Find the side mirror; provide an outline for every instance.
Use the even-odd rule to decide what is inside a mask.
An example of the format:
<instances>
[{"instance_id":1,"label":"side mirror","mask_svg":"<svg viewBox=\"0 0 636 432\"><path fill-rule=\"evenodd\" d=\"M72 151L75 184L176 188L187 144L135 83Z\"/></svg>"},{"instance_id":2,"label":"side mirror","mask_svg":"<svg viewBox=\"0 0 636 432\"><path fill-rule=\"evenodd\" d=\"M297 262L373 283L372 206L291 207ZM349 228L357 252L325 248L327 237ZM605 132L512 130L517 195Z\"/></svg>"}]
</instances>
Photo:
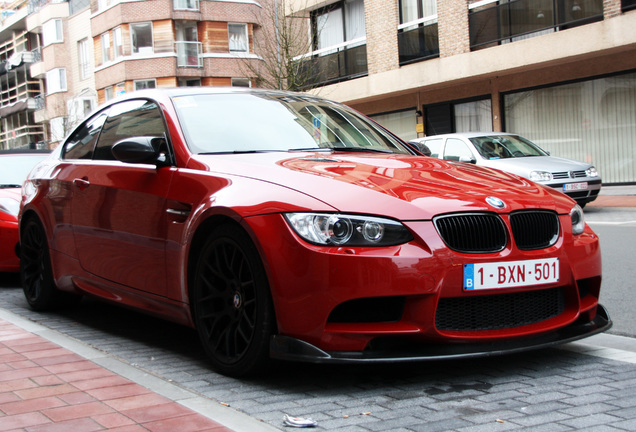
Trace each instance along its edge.
<instances>
[{"instance_id":1,"label":"side mirror","mask_svg":"<svg viewBox=\"0 0 636 432\"><path fill-rule=\"evenodd\" d=\"M414 149L426 156L431 156L431 151L427 145L423 143L411 141L408 144L416 148Z\"/></svg>"},{"instance_id":2,"label":"side mirror","mask_svg":"<svg viewBox=\"0 0 636 432\"><path fill-rule=\"evenodd\" d=\"M158 166L165 165L167 159L164 153L159 150L164 146L165 140L163 137L143 136L126 138L115 143L112 148L112 153L117 160L127 163L141 163L154 164Z\"/></svg>"},{"instance_id":3,"label":"side mirror","mask_svg":"<svg viewBox=\"0 0 636 432\"><path fill-rule=\"evenodd\" d=\"M462 156L459 159L460 162L469 163L475 164L477 162L475 158L474 157Z\"/></svg>"}]
</instances>

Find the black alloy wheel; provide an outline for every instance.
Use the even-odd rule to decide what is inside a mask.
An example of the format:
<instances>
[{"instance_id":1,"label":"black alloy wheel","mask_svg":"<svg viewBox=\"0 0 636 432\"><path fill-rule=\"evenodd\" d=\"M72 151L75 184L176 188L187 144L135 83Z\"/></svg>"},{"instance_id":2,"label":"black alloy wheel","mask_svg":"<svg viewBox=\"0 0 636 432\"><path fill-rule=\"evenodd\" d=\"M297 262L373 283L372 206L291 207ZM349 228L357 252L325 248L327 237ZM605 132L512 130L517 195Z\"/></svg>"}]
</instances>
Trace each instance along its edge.
<instances>
[{"instance_id":1,"label":"black alloy wheel","mask_svg":"<svg viewBox=\"0 0 636 432\"><path fill-rule=\"evenodd\" d=\"M269 352L269 343L274 327L274 316L272 302L265 272L256 248L243 230L233 225L223 225L214 230L205 243L199 256L194 276L192 298L195 323L205 350L213 365L219 372L232 376L252 375L261 371L267 363Z\"/></svg>"},{"instance_id":2,"label":"black alloy wheel","mask_svg":"<svg viewBox=\"0 0 636 432\"><path fill-rule=\"evenodd\" d=\"M32 310L42 311L73 304L80 300L81 296L74 294L59 291L55 285L52 269L48 244L43 226L37 219L31 217L26 221L21 229L20 242L20 271L22 287L27 301Z\"/></svg>"}]
</instances>

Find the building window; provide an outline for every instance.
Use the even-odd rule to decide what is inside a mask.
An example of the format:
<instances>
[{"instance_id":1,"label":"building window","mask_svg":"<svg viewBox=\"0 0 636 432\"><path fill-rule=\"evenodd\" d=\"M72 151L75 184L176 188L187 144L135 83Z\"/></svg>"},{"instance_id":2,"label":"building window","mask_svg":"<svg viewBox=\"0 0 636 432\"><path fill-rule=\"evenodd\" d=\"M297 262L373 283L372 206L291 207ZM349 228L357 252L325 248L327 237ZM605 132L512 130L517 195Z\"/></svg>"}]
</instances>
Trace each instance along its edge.
<instances>
[{"instance_id":1,"label":"building window","mask_svg":"<svg viewBox=\"0 0 636 432\"><path fill-rule=\"evenodd\" d=\"M627 183L636 181L636 125L636 71L625 74L506 94L503 96L506 130L519 134L531 140L555 156L593 163L602 175L604 183Z\"/></svg>"},{"instance_id":2,"label":"building window","mask_svg":"<svg viewBox=\"0 0 636 432\"><path fill-rule=\"evenodd\" d=\"M145 23L134 23L130 25L131 33L132 53L139 54L149 54L153 53L152 23L147 22Z\"/></svg>"},{"instance_id":3,"label":"building window","mask_svg":"<svg viewBox=\"0 0 636 432\"><path fill-rule=\"evenodd\" d=\"M53 93L67 91L66 74L66 68L57 68L49 71L46 74L47 94L51 94Z\"/></svg>"},{"instance_id":4,"label":"building window","mask_svg":"<svg viewBox=\"0 0 636 432\"><path fill-rule=\"evenodd\" d=\"M42 25L42 39L43 47L53 43L59 43L63 42L63 36L62 19L53 19L46 22Z\"/></svg>"},{"instance_id":5,"label":"building window","mask_svg":"<svg viewBox=\"0 0 636 432\"><path fill-rule=\"evenodd\" d=\"M474 2L469 5L469 28L471 49L475 50L526 39L603 20L603 0L517 0L511 1Z\"/></svg>"},{"instance_id":6,"label":"building window","mask_svg":"<svg viewBox=\"0 0 636 432\"><path fill-rule=\"evenodd\" d=\"M381 125L388 129L399 137L406 141L407 141L417 138L417 134L416 130L417 124L417 117L415 109L408 110L390 113L373 115L370 117Z\"/></svg>"},{"instance_id":7,"label":"building window","mask_svg":"<svg viewBox=\"0 0 636 432\"><path fill-rule=\"evenodd\" d=\"M174 0L174 9L177 10L199 10L199 0Z\"/></svg>"},{"instance_id":8,"label":"building window","mask_svg":"<svg viewBox=\"0 0 636 432\"><path fill-rule=\"evenodd\" d=\"M112 86L104 89L104 97L105 101L108 101L114 98L114 89Z\"/></svg>"},{"instance_id":9,"label":"building window","mask_svg":"<svg viewBox=\"0 0 636 432\"><path fill-rule=\"evenodd\" d=\"M102 60L102 64L111 61L110 52L110 36L108 32L107 33L103 33L101 36L101 42Z\"/></svg>"},{"instance_id":10,"label":"building window","mask_svg":"<svg viewBox=\"0 0 636 432\"><path fill-rule=\"evenodd\" d=\"M123 55L122 34L121 27L118 27L113 30L113 45L114 59L116 59L122 56Z\"/></svg>"},{"instance_id":11,"label":"building window","mask_svg":"<svg viewBox=\"0 0 636 432\"><path fill-rule=\"evenodd\" d=\"M636 0L622 0L622 8L623 12L627 11L628 10L636 9Z\"/></svg>"},{"instance_id":12,"label":"building window","mask_svg":"<svg viewBox=\"0 0 636 432\"><path fill-rule=\"evenodd\" d=\"M399 61L401 65L407 64L415 61L419 61L439 55L439 47L437 13L437 4L435 0L400 0L399 4L400 20L398 31Z\"/></svg>"},{"instance_id":13,"label":"building window","mask_svg":"<svg viewBox=\"0 0 636 432\"><path fill-rule=\"evenodd\" d=\"M364 4L363 0L347 0L343 2L339 2L314 12L312 17L314 40L315 38L315 48L319 50L336 46L366 37L364 9Z\"/></svg>"},{"instance_id":14,"label":"building window","mask_svg":"<svg viewBox=\"0 0 636 432\"><path fill-rule=\"evenodd\" d=\"M236 87L251 87L251 84L250 79L246 78L232 78L231 81L231 86Z\"/></svg>"},{"instance_id":15,"label":"building window","mask_svg":"<svg viewBox=\"0 0 636 432\"><path fill-rule=\"evenodd\" d=\"M89 42L88 37L78 41L78 48L79 70L79 74L80 80L88 79L90 75L90 51Z\"/></svg>"},{"instance_id":16,"label":"building window","mask_svg":"<svg viewBox=\"0 0 636 432\"><path fill-rule=\"evenodd\" d=\"M248 34L247 24L228 24L229 42L229 48L230 52L249 52Z\"/></svg>"},{"instance_id":17,"label":"building window","mask_svg":"<svg viewBox=\"0 0 636 432\"><path fill-rule=\"evenodd\" d=\"M123 83L119 83L114 86L114 93L115 97L120 96L126 93L125 83L121 82Z\"/></svg>"},{"instance_id":18,"label":"building window","mask_svg":"<svg viewBox=\"0 0 636 432\"><path fill-rule=\"evenodd\" d=\"M150 89L155 88L156 88L156 80L154 79L148 79L146 80L135 80L134 83L134 90Z\"/></svg>"},{"instance_id":19,"label":"building window","mask_svg":"<svg viewBox=\"0 0 636 432\"><path fill-rule=\"evenodd\" d=\"M180 87L195 86L193 87L200 86L201 86L201 80L198 78L191 79L189 78L179 78L178 82L178 86Z\"/></svg>"}]
</instances>

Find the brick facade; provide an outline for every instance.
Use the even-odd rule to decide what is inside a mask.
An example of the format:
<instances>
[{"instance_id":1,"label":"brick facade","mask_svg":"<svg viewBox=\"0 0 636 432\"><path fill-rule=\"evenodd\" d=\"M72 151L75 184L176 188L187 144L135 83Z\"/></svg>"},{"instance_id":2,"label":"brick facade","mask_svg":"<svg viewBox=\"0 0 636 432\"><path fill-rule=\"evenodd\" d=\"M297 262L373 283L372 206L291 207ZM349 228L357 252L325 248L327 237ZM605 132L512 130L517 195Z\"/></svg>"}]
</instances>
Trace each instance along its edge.
<instances>
[{"instance_id":1,"label":"brick facade","mask_svg":"<svg viewBox=\"0 0 636 432\"><path fill-rule=\"evenodd\" d=\"M468 4L467 0L437 0L438 18L438 25L440 57L447 57L468 52L470 52L469 27L468 16Z\"/></svg>"},{"instance_id":2,"label":"brick facade","mask_svg":"<svg viewBox=\"0 0 636 432\"><path fill-rule=\"evenodd\" d=\"M399 22L398 5L397 1L387 2L384 0L365 0L365 20L367 39L367 58L369 73L379 73L400 67L397 52L398 48L397 33L396 29Z\"/></svg>"}]
</instances>

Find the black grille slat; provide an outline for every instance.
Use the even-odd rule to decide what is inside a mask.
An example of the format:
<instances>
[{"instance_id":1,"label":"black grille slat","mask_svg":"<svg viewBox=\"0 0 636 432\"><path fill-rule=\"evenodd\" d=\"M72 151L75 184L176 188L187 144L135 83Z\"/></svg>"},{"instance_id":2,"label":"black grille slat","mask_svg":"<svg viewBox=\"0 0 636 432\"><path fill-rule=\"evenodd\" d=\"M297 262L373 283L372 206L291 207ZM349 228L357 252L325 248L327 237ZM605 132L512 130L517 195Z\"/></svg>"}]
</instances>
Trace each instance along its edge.
<instances>
[{"instance_id":1,"label":"black grille slat","mask_svg":"<svg viewBox=\"0 0 636 432\"><path fill-rule=\"evenodd\" d=\"M467 213L461 214L447 215L436 217L433 221L437 230L445 244L454 251L465 253L488 253L499 252L505 248L507 241L507 229L499 215L492 213ZM509 220L513 238L518 248L522 250L534 250L546 248L555 244L558 239L560 230L558 215L554 212L539 210L525 210L512 213Z\"/></svg>"},{"instance_id":2,"label":"black grille slat","mask_svg":"<svg viewBox=\"0 0 636 432\"><path fill-rule=\"evenodd\" d=\"M524 250L533 250L546 248L552 245L557 241L559 233L559 224L558 217L555 213L546 211L523 211L510 214L510 222L513 235L518 248Z\"/></svg>"},{"instance_id":3,"label":"black grille slat","mask_svg":"<svg viewBox=\"0 0 636 432\"><path fill-rule=\"evenodd\" d=\"M562 288L550 289L508 294L504 294L440 299L436 313L435 323L438 330L455 331L475 331L492 330L517 327L543 321L559 315L565 310L565 302Z\"/></svg>"},{"instance_id":4,"label":"black grille slat","mask_svg":"<svg viewBox=\"0 0 636 432\"><path fill-rule=\"evenodd\" d=\"M434 220L435 225L441 237L448 247L458 252L471 253L484 253L497 252L503 250L507 242L506 228L500 218L495 214L483 213L485 214L467 214L444 216L436 218Z\"/></svg>"}]
</instances>

